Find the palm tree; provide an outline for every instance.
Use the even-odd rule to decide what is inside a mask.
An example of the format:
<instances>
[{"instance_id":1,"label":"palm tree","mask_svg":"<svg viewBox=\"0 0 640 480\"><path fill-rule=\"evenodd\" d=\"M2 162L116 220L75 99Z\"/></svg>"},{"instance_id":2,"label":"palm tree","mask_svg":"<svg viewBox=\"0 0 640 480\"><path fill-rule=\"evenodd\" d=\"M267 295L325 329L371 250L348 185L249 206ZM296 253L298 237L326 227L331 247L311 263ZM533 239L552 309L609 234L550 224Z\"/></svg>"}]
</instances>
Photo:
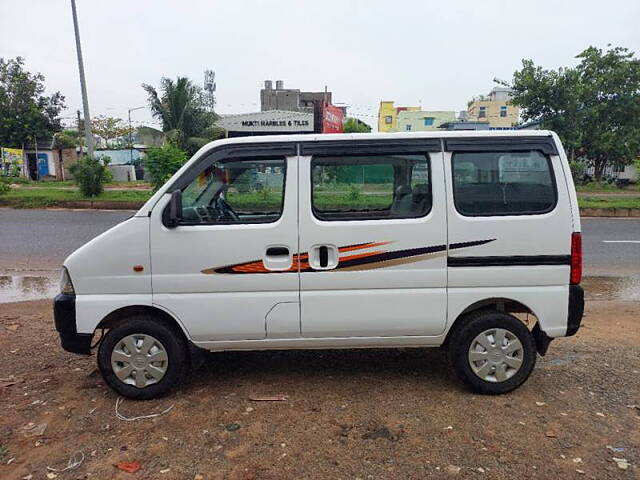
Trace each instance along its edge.
<instances>
[{"instance_id":1,"label":"palm tree","mask_svg":"<svg viewBox=\"0 0 640 480\"><path fill-rule=\"evenodd\" d=\"M212 111L206 110L202 95L202 90L189 79L185 77L177 77L176 81L163 77L160 83L160 94L153 86L146 84L142 85L148 95L148 100L153 116L161 120L163 129L170 141L185 150L192 153L204 143L211 140L210 130L218 116Z\"/></svg>"}]
</instances>

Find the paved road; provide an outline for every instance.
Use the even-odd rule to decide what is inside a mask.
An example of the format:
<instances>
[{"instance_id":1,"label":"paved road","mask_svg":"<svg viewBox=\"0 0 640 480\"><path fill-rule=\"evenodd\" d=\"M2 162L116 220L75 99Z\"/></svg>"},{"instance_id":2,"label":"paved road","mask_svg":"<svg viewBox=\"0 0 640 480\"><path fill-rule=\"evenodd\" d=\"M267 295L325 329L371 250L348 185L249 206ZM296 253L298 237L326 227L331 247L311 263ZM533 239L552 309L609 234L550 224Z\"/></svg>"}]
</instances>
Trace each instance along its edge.
<instances>
[{"instance_id":1,"label":"paved road","mask_svg":"<svg viewBox=\"0 0 640 480\"><path fill-rule=\"evenodd\" d=\"M9 270L24 267L29 269L42 268L58 268L66 256L90 239L130 216L131 212L44 210L24 210L0 209L0 269ZM602 219L589 218L583 220L585 274L618 275L622 276L632 273L640 274L640 243L605 243L605 241L640 241L640 219Z\"/></svg>"}]
</instances>

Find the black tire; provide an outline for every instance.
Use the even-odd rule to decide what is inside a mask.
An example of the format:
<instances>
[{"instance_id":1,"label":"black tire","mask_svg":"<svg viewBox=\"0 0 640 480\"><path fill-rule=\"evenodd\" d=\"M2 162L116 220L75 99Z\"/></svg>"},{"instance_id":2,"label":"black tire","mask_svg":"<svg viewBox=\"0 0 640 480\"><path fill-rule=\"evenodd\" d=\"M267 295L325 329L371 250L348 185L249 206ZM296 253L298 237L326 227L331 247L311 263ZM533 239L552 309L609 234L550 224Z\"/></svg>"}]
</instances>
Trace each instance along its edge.
<instances>
[{"instance_id":1,"label":"black tire","mask_svg":"<svg viewBox=\"0 0 640 480\"><path fill-rule=\"evenodd\" d=\"M479 312L459 320L464 323L452 333L448 347L449 361L456 375L468 389L477 393L494 395L507 393L513 391L525 382L535 367L537 352L533 336L522 322L511 315L498 312ZM523 348L522 363L519 369L509 379L499 382L487 381L479 376L473 371L469 358L469 350L474 339L483 332L493 328L498 328L506 330L517 337Z\"/></svg>"},{"instance_id":2,"label":"black tire","mask_svg":"<svg viewBox=\"0 0 640 480\"><path fill-rule=\"evenodd\" d=\"M155 398L165 395L182 379L188 367L187 356L187 348L184 338L178 328L166 325L147 316L132 316L108 331L100 344L97 360L99 369L105 382L117 393L130 399L143 400ZM112 353L120 341L130 335L148 335L159 341L166 351L168 364L165 375L156 383L140 388L122 381L114 372L111 362Z\"/></svg>"}]
</instances>

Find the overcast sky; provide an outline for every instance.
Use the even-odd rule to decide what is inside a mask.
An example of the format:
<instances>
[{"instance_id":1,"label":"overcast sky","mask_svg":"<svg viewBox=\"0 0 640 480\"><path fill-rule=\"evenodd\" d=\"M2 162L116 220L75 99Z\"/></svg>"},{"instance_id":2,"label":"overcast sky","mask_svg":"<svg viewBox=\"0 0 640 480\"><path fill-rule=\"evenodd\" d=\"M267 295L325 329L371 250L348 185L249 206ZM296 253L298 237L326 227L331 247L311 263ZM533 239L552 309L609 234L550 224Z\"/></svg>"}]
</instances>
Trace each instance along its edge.
<instances>
[{"instance_id":1,"label":"overcast sky","mask_svg":"<svg viewBox=\"0 0 640 480\"><path fill-rule=\"evenodd\" d=\"M126 118L128 108L147 105L142 83L157 85L161 76L188 76L201 85L205 68L216 70L218 111L224 113L259 111L259 91L265 79L283 79L286 87L320 91L327 85L335 103L348 104L350 113L375 126L379 100L394 100L401 105L422 105L424 109L462 110L473 95L490 91L494 77L510 80L524 57L549 68L575 64L574 56L589 45L604 47L609 43L640 52L640 0L543 0L531 1L483 0L432 1L372 0L272 1L120 0L77 0L91 116L102 114ZM44 73L49 93L58 90L67 98L64 116L72 118L81 104L70 0L0 0L0 57L24 56L29 70ZM147 108L131 114L138 122L152 120Z\"/></svg>"}]
</instances>

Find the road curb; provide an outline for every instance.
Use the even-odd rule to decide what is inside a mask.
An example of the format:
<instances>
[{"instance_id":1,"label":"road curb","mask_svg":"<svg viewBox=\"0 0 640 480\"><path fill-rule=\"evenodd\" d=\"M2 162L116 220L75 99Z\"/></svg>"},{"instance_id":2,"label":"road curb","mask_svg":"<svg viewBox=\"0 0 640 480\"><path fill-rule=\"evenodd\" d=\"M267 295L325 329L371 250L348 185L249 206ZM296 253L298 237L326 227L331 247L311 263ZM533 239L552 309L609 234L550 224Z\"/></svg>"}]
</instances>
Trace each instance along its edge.
<instances>
[{"instance_id":1,"label":"road curb","mask_svg":"<svg viewBox=\"0 0 640 480\"><path fill-rule=\"evenodd\" d=\"M580 208L580 213L582 217L613 217L618 218L633 217L637 218L640 217L640 208L617 208Z\"/></svg>"}]
</instances>

